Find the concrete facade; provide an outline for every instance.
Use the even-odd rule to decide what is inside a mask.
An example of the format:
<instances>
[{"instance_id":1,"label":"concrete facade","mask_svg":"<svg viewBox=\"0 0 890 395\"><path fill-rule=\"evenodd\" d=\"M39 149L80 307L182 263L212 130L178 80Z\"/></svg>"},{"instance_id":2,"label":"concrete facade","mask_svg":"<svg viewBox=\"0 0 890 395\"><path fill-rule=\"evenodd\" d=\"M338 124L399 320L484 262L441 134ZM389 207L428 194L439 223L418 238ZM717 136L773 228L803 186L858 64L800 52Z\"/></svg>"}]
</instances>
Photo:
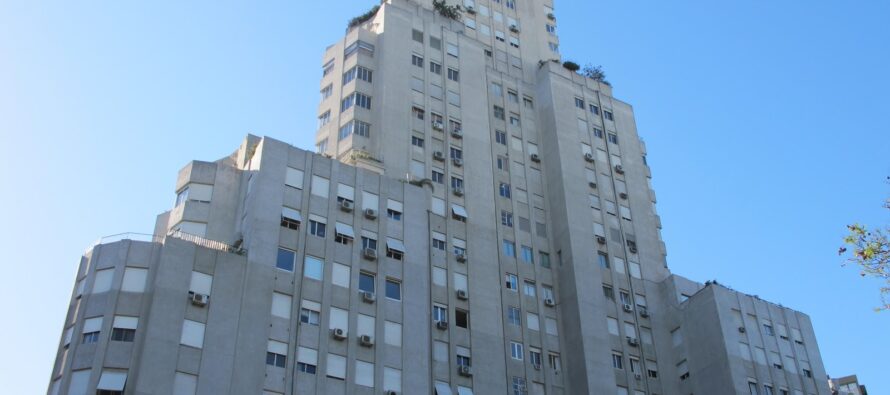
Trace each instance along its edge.
<instances>
[{"instance_id":1,"label":"concrete facade","mask_svg":"<svg viewBox=\"0 0 890 395\"><path fill-rule=\"evenodd\" d=\"M179 172L175 207L159 216L154 234L143 242L127 236L95 245L83 256L48 393L53 394L264 394L574 394L829 394L812 326L806 315L712 284L699 284L674 275L667 268L645 145L637 134L632 107L612 97L612 86L568 71L559 64L552 1L466 1L475 10L458 21L442 17L428 1L386 0L374 16L348 30L344 40L329 47L324 55L316 155L272 139L249 136L232 155L214 162L193 161Z\"/></svg>"}]
</instances>

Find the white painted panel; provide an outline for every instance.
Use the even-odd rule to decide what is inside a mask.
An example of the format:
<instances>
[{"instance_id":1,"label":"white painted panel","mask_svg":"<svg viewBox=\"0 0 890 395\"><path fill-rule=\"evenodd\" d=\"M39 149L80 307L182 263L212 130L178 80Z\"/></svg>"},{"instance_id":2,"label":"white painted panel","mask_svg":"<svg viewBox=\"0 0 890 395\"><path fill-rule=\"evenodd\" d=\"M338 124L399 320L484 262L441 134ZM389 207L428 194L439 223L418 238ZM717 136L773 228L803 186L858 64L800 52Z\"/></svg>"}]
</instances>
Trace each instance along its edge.
<instances>
[{"instance_id":1,"label":"white painted panel","mask_svg":"<svg viewBox=\"0 0 890 395\"><path fill-rule=\"evenodd\" d=\"M362 191L362 208L365 209L371 208L369 209L379 210L379 199L378 195L370 192Z\"/></svg>"},{"instance_id":2,"label":"white painted panel","mask_svg":"<svg viewBox=\"0 0 890 395\"><path fill-rule=\"evenodd\" d=\"M276 292L273 293L271 310L271 314L278 317L289 320L291 318L292 302L292 296Z\"/></svg>"},{"instance_id":3,"label":"white painted panel","mask_svg":"<svg viewBox=\"0 0 890 395\"><path fill-rule=\"evenodd\" d=\"M465 249L466 247L466 241L458 238L452 238L452 243L454 247L463 248Z\"/></svg>"},{"instance_id":4,"label":"white painted panel","mask_svg":"<svg viewBox=\"0 0 890 395\"><path fill-rule=\"evenodd\" d=\"M114 273L114 269L110 268L96 271L93 287L92 293L95 294L99 293L108 292L111 288Z\"/></svg>"},{"instance_id":5,"label":"white painted panel","mask_svg":"<svg viewBox=\"0 0 890 395\"><path fill-rule=\"evenodd\" d=\"M84 320L83 329L82 333L88 333L101 331L103 321L103 317L95 317Z\"/></svg>"},{"instance_id":6,"label":"white painted panel","mask_svg":"<svg viewBox=\"0 0 890 395\"><path fill-rule=\"evenodd\" d=\"M311 365L317 365L318 351L314 349L303 347L298 347L297 358L298 362Z\"/></svg>"},{"instance_id":7,"label":"white painted panel","mask_svg":"<svg viewBox=\"0 0 890 395\"><path fill-rule=\"evenodd\" d=\"M212 276L207 274L195 271L192 272L189 291L198 294L210 295L212 286Z\"/></svg>"},{"instance_id":8,"label":"white painted panel","mask_svg":"<svg viewBox=\"0 0 890 395\"><path fill-rule=\"evenodd\" d=\"M199 322L188 320L184 320L180 343L184 345L199 348L203 347L205 324Z\"/></svg>"},{"instance_id":9,"label":"white painted panel","mask_svg":"<svg viewBox=\"0 0 890 395\"><path fill-rule=\"evenodd\" d=\"M368 387L374 387L374 364L358 360L357 360L355 364L355 383L358 385Z\"/></svg>"},{"instance_id":10,"label":"white painted panel","mask_svg":"<svg viewBox=\"0 0 890 395\"><path fill-rule=\"evenodd\" d=\"M394 211L403 212L403 204L400 202L394 200L388 199L387 200L387 208Z\"/></svg>"},{"instance_id":11,"label":"white painted panel","mask_svg":"<svg viewBox=\"0 0 890 395\"><path fill-rule=\"evenodd\" d=\"M174 379L174 383L172 395L195 395L197 386L197 376L190 374L180 372L176 372Z\"/></svg>"},{"instance_id":12,"label":"white painted panel","mask_svg":"<svg viewBox=\"0 0 890 395\"><path fill-rule=\"evenodd\" d=\"M148 270L147 269L126 267L124 274L121 289L124 292L144 292L145 288Z\"/></svg>"},{"instance_id":13,"label":"white painted panel","mask_svg":"<svg viewBox=\"0 0 890 395\"><path fill-rule=\"evenodd\" d=\"M289 167L288 166L286 175L285 184L298 189L302 189L303 187L304 171L293 168Z\"/></svg>"},{"instance_id":14,"label":"white painted panel","mask_svg":"<svg viewBox=\"0 0 890 395\"><path fill-rule=\"evenodd\" d=\"M345 379L346 375L346 358L342 356L334 354L327 354L327 375L336 378Z\"/></svg>"},{"instance_id":15,"label":"white painted panel","mask_svg":"<svg viewBox=\"0 0 890 395\"><path fill-rule=\"evenodd\" d=\"M302 308L305 308L313 311L320 312L321 308L321 304L317 302L308 300L302 300L301 305Z\"/></svg>"},{"instance_id":16,"label":"white painted panel","mask_svg":"<svg viewBox=\"0 0 890 395\"><path fill-rule=\"evenodd\" d=\"M338 183L338 187L337 196L348 200L355 201L355 192L354 187L340 183Z\"/></svg>"},{"instance_id":17,"label":"white painted panel","mask_svg":"<svg viewBox=\"0 0 890 395\"><path fill-rule=\"evenodd\" d=\"M137 329L139 320L138 317L126 316L122 316L118 315L114 317L113 324L112 328L125 329L130 329L134 330Z\"/></svg>"},{"instance_id":18,"label":"white painted panel","mask_svg":"<svg viewBox=\"0 0 890 395\"><path fill-rule=\"evenodd\" d=\"M269 340L267 344L267 351L273 353L286 356L288 353L288 345L285 343L272 340Z\"/></svg>"},{"instance_id":19,"label":"white painted panel","mask_svg":"<svg viewBox=\"0 0 890 395\"><path fill-rule=\"evenodd\" d=\"M330 187L328 179L317 175L312 175L311 192L312 194L323 198L329 198L329 189Z\"/></svg>"},{"instance_id":20,"label":"white painted panel","mask_svg":"<svg viewBox=\"0 0 890 395\"><path fill-rule=\"evenodd\" d=\"M398 323L387 321L385 321L384 328L384 338L386 344L398 347L402 347L402 325Z\"/></svg>"}]
</instances>

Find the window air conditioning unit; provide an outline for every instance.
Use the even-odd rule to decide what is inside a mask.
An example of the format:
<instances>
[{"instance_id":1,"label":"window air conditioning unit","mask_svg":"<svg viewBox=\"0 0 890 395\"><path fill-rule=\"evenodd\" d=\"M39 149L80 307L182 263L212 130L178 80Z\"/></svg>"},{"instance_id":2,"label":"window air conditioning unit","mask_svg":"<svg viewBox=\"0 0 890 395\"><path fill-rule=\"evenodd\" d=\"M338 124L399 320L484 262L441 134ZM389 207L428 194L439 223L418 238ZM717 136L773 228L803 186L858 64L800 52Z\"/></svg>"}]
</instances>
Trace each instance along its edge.
<instances>
[{"instance_id":1,"label":"window air conditioning unit","mask_svg":"<svg viewBox=\"0 0 890 395\"><path fill-rule=\"evenodd\" d=\"M544 299L544 304L549 307L554 307L555 305L555 301L551 298L548 298Z\"/></svg>"},{"instance_id":2,"label":"window air conditioning unit","mask_svg":"<svg viewBox=\"0 0 890 395\"><path fill-rule=\"evenodd\" d=\"M375 249L369 248L364 248L362 254L364 258L368 260L372 260L372 261L377 259L377 252Z\"/></svg>"},{"instance_id":3,"label":"window air conditioning unit","mask_svg":"<svg viewBox=\"0 0 890 395\"><path fill-rule=\"evenodd\" d=\"M629 345L632 347L637 347L639 344L639 342L637 338L629 337L627 337L628 346Z\"/></svg>"},{"instance_id":4,"label":"window air conditioning unit","mask_svg":"<svg viewBox=\"0 0 890 395\"><path fill-rule=\"evenodd\" d=\"M584 159L588 162L594 162L595 158L593 154L591 153L585 153L584 155Z\"/></svg>"},{"instance_id":5,"label":"window air conditioning unit","mask_svg":"<svg viewBox=\"0 0 890 395\"><path fill-rule=\"evenodd\" d=\"M456 260L461 263L465 263L467 261L467 257L465 253L461 253L456 255Z\"/></svg>"},{"instance_id":6,"label":"window air conditioning unit","mask_svg":"<svg viewBox=\"0 0 890 395\"><path fill-rule=\"evenodd\" d=\"M531 161L536 163L540 163L541 159L539 155L535 153L533 154L531 154L530 157Z\"/></svg>"},{"instance_id":7,"label":"window air conditioning unit","mask_svg":"<svg viewBox=\"0 0 890 395\"><path fill-rule=\"evenodd\" d=\"M467 300L468 298L468 294L466 290L461 289L456 291L457 298L461 300Z\"/></svg>"},{"instance_id":8,"label":"window air conditioning unit","mask_svg":"<svg viewBox=\"0 0 890 395\"><path fill-rule=\"evenodd\" d=\"M346 339L346 331L341 328L335 328L331 330L331 337L337 340L342 340Z\"/></svg>"},{"instance_id":9,"label":"window air conditioning unit","mask_svg":"<svg viewBox=\"0 0 890 395\"><path fill-rule=\"evenodd\" d=\"M624 171L622 166L620 165L615 165L614 170L617 174L624 174Z\"/></svg>"},{"instance_id":10,"label":"window air conditioning unit","mask_svg":"<svg viewBox=\"0 0 890 395\"><path fill-rule=\"evenodd\" d=\"M339 202L339 206L341 210L341 211L348 212L352 212L354 208L354 204L352 201L346 200L342 200Z\"/></svg>"},{"instance_id":11,"label":"window air conditioning unit","mask_svg":"<svg viewBox=\"0 0 890 395\"><path fill-rule=\"evenodd\" d=\"M632 312L633 310L633 306L629 304L623 304L623 310L626 312Z\"/></svg>"},{"instance_id":12,"label":"window air conditioning unit","mask_svg":"<svg viewBox=\"0 0 890 395\"><path fill-rule=\"evenodd\" d=\"M373 338L369 335L361 335L359 339L360 344L365 347L371 347L374 345Z\"/></svg>"},{"instance_id":13,"label":"window air conditioning unit","mask_svg":"<svg viewBox=\"0 0 890 395\"><path fill-rule=\"evenodd\" d=\"M376 298L375 299L375 294L371 292L367 292L363 291L362 293L361 291L362 300L367 303L374 303Z\"/></svg>"},{"instance_id":14,"label":"window air conditioning unit","mask_svg":"<svg viewBox=\"0 0 890 395\"><path fill-rule=\"evenodd\" d=\"M742 333L746 333L746 328L742 326L741 325L738 329L739 332Z\"/></svg>"},{"instance_id":15,"label":"window air conditioning unit","mask_svg":"<svg viewBox=\"0 0 890 395\"><path fill-rule=\"evenodd\" d=\"M626 243L630 252L635 253L637 252L637 247L635 241L631 240L627 240Z\"/></svg>"},{"instance_id":16,"label":"window air conditioning unit","mask_svg":"<svg viewBox=\"0 0 890 395\"><path fill-rule=\"evenodd\" d=\"M456 187L452 189L453 194L456 196L462 196L464 195L464 191L463 188L459 187Z\"/></svg>"},{"instance_id":17,"label":"window air conditioning unit","mask_svg":"<svg viewBox=\"0 0 890 395\"><path fill-rule=\"evenodd\" d=\"M634 376L635 380L640 380L642 379L642 375L638 373L637 372Z\"/></svg>"},{"instance_id":18,"label":"window air conditioning unit","mask_svg":"<svg viewBox=\"0 0 890 395\"><path fill-rule=\"evenodd\" d=\"M377 218L377 211L374 209L368 208L363 211L365 218L370 219L372 220Z\"/></svg>"},{"instance_id":19,"label":"window air conditioning unit","mask_svg":"<svg viewBox=\"0 0 890 395\"><path fill-rule=\"evenodd\" d=\"M465 365L458 365L458 371L459 375L463 376L468 377L472 376L472 372L470 367Z\"/></svg>"},{"instance_id":20,"label":"window air conditioning unit","mask_svg":"<svg viewBox=\"0 0 890 395\"><path fill-rule=\"evenodd\" d=\"M598 235L597 234L596 239L599 244L605 244L606 242L606 238L603 236Z\"/></svg>"},{"instance_id":21,"label":"window air conditioning unit","mask_svg":"<svg viewBox=\"0 0 890 395\"><path fill-rule=\"evenodd\" d=\"M623 192L621 193L619 193L619 197L622 199L626 200L628 198L628 194Z\"/></svg>"},{"instance_id":22,"label":"window air conditioning unit","mask_svg":"<svg viewBox=\"0 0 890 395\"><path fill-rule=\"evenodd\" d=\"M462 130L458 128L454 128L451 132L451 136L457 139L461 139L463 135L462 134Z\"/></svg>"},{"instance_id":23,"label":"window air conditioning unit","mask_svg":"<svg viewBox=\"0 0 890 395\"><path fill-rule=\"evenodd\" d=\"M463 160L460 158L452 158L452 163L457 167L461 167L463 164Z\"/></svg>"},{"instance_id":24,"label":"window air conditioning unit","mask_svg":"<svg viewBox=\"0 0 890 395\"><path fill-rule=\"evenodd\" d=\"M590 183L588 184L590 188L595 189L597 188L597 186L596 182L590 181L592 182L588 182Z\"/></svg>"},{"instance_id":25,"label":"window air conditioning unit","mask_svg":"<svg viewBox=\"0 0 890 395\"><path fill-rule=\"evenodd\" d=\"M509 28L511 32L518 33L519 31L519 27L517 25L513 24L512 23Z\"/></svg>"},{"instance_id":26,"label":"window air conditioning unit","mask_svg":"<svg viewBox=\"0 0 890 395\"><path fill-rule=\"evenodd\" d=\"M191 304L196 306L203 307L207 305L209 301L209 295L202 294L198 293L190 293L189 298Z\"/></svg>"},{"instance_id":27,"label":"window air conditioning unit","mask_svg":"<svg viewBox=\"0 0 890 395\"><path fill-rule=\"evenodd\" d=\"M448 322L446 321L436 321L436 325L437 329L444 330L448 328Z\"/></svg>"},{"instance_id":28,"label":"window air conditioning unit","mask_svg":"<svg viewBox=\"0 0 890 395\"><path fill-rule=\"evenodd\" d=\"M433 154L433 159L439 161L444 161L445 157L444 153L441 151L435 151Z\"/></svg>"},{"instance_id":29,"label":"window air conditioning unit","mask_svg":"<svg viewBox=\"0 0 890 395\"><path fill-rule=\"evenodd\" d=\"M649 313L647 309L645 308L641 308L639 312L640 316L644 318L648 318L649 317Z\"/></svg>"},{"instance_id":30,"label":"window air conditioning unit","mask_svg":"<svg viewBox=\"0 0 890 395\"><path fill-rule=\"evenodd\" d=\"M438 121L433 121L432 124L433 129L437 130L441 130L440 131L444 129L444 126L442 122Z\"/></svg>"}]
</instances>

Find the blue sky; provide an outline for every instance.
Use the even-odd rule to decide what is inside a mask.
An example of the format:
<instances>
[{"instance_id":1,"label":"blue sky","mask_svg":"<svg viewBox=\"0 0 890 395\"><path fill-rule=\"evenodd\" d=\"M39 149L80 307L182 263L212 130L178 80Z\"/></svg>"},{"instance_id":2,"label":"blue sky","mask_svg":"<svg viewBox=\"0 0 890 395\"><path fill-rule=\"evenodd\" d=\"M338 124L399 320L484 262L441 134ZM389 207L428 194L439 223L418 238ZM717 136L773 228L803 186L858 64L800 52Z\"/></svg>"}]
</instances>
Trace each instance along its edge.
<instances>
[{"instance_id":1,"label":"blue sky","mask_svg":"<svg viewBox=\"0 0 890 395\"><path fill-rule=\"evenodd\" d=\"M603 65L617 97L634 105L639 131L647 143L671 270L701 282L710 279L808 313L812 318L827 371L834 376L856 373L874 394L890 393L886 372L890 350L890 313L877 314L879 281L860 278L855 267L843 268L835 253L847 223L855 220L873 225L890 224L890 215L880 204L890 193L884 178L890 174L890 122L887 115L890 61L890 3L880 0L840 3L833 1L580 1L556 0L563 55L577 62ZM0 0L0 133L4 149L0 164L5 193L0 194L6 273L0 279L1 338L0 359L0 387L9 393L31 394L45 392L79 256L99 236L128 231L151 232L155 215L172 206L176 172L191 159L213 160L232 152L246 133L266 135L309 149L314 134L322 51L343 35L346 20L370 7L374 1L150 2Z\"/></svg>"}]
</instances>

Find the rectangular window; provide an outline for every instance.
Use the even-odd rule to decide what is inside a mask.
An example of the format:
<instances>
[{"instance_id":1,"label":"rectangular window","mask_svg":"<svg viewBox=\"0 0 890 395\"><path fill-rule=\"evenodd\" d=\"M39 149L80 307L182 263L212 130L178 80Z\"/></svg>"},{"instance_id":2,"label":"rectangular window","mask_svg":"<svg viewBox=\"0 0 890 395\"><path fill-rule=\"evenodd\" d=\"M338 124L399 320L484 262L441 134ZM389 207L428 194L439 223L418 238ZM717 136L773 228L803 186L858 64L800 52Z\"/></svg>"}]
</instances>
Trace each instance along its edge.
<instances>
[{"instance_id":1,"label":"rectangular window","mask_svg":"<svg viewBox=\"0 0 890 395\"><path fill-rule=\"evenodd\" d=\"M623 369L623 358L622 354L613 352L612 355L612 364L614 369Z\"/></svg>"},{"instance_id":2,"label":"rectangular window","mask_svg":"<svg viewBox=\"0 0 890 395\"><path fill-rule=\"evenodd\" d=\"M375 293L375 275L364 272L361 272L359 279L359 290L363 292L371 293L371 294Z\"/></svg>"},{"instance_id":3,"label":"rectangular window","mask_svg":"<svg viewBox=\"0 0 890 395\"><path fill-rule=\"evenodd\" d=\"M111 341L129 342L133 342L135 338L135 335L138 324L138 317L116 316L114 318L111 336Z\"/></svg>"},{"instance_id":4,"label":"rectangular window","mask_svg":"<svg viewBox=\"0 0 890 395\"><path fill-rule=\"evenodd\" d=\"M333 59L324 64L323 67L323 76L326 76L332 72L334 68L335 64Z\"/></svg>"},{"instance_id":5,"label":"rectangular window","mask_svg":"<svg viewBox=\"0 0 890 395\"><path fill-rule=\"evenodd\" d=\"M595 127L593 128L593 132L596 137L601 139L604 138L604 134L603 130Z\"/></svg>"},{"instance_id":6,"label":"rectangular window","mask_svg":"<svg viewBox=\"0 0 890 395\"><path fill-rule=\"evenodd\" d=\"M468 328L469 324L469 315L467 311L459 309L455 309L455 326L463 328Z\"/></svg>"},{"instance_id":7,"label":"rectangular window","mask_svg":"<svg viewBox=\"0 0 890 395\"><path fill-rule=\"evenodd\" d=\"M420 68L424 68L423 63L424 62L423 57L416 55L417 54L412 54L412 65L416 66Z\"/></svg>"},{"instance_id":8,"label":"rectangular window","mask_svg":"<svg viewBox=\"0 0 890 395\"><path fill-rule=\"evenodd\" d=\"M511 357L516 360L523 360L524 355L523 344L515 342L511 342Z\"/></svg>"},{"instance_id":9,"label":"rectangular window","mask_svg":"<svg viewBox=\"0 0 890 395\"><path fill-rule=\"evenodd\" d=\"M514 91L510 90L508 90L508 100L509 102L518 104L519 100L518 94Z\"/></svg>"},{"instance_id":10,"label":"rectangular window","mask_svg":"<svg viewBox=\"0 0 890 395\"><path fill-rule=\"evenodd\" d=\"M294 269L296 256L296 252L291 250L279 247L278 251L276 267L280 269L292 272Z\"/></svg>"},{"instance_id":11,"label":"rectangular window","mask_svg":"<svg viewBox=\"0 0 890 395\"><path fill-rule=\"evenodd\" d=\"M550 268L551 266L549 253L543 252L539 252L540 264L542 267L546 268Z\"/></svg>"},{"instance_id":12,"label":"rectangular window","mask_svg":"<svg viewBox=\"0 0 890 395\"><path fill-rule=\"evenodd\" d=\"M508 257L514 257L516 256L515 251L515 243L511 241L507 240L503 240L502 242L503 250L504 255Z\"/></svg>"},{"instance_id":13,"label":"rectangular window","mask_svg":"<svg viewBox=\"0 0 890 395\"><path fill-rule=\"evenodd\" d=\"M554 370L560 370L561 368L561 362L560 357L558 353L549 353L548 356L548 360L550 368Z\"/></svg>"},{"instance_id":14,"label":"rectangular window","mask_svg":"<svg viewBox=\"0 0 890 395\"><path fill-rule=\"evenodd\" d=\"M581 109L585 109L585 103L583 99L575 97L575 105L576 107Z\"/></svg>"},{"instance_id":15,"label":"rectangular window","mask_svg":"<svg viewBox=\"0 0 890 395\"><path fill-rule=\"evenodd\" d=\"M509 227L513 227L513 214L505 210L501 210L501 221L502 225Z\"/></svg>"},{"instance_id":16,"label":"rectangular window","mask_svg":"<svg viewBox=\"0 0 890 395\"><path fill-rule=\"evenodd\" d=\"M600 252L598 254L598 259L599 265L603 268L609 269L610 267L608 256L607 254Z\"/></svg>"},{"instance_id":17,"label":"rectangular window","mask_svg":"<svg viewBox=\"0 0 890 395\"><path fill-rule=\"evenodd\" d=\"M445 176L443 172L435 170L432 170L432 173L431 177L432 181L436 183L443 184L444 182L444 178Z\"/></svg>"},{"instance_id":18,"label":"rectangular window","mask_svg":"<svg viewBox=\"0 0 890 395\"><path fill-rule=\"evenodd\" d=\"M386 298L394 300L401 301L401 284L398 280L386 279Z\"/></svg>"},{"instance_id":19,"label":"rectangular window","mask_svg":"<svg viewBox=\"0 0 890 395\"><path fill-rule=\"evenodd\" d=\"M530 247L522 245L520 248L520 252L522 261L523 261L530 264L534 264L533 257L533 249Z\"/></svg>"},{"instance_id":20,"label":"rectangular window","mask_svg":"<svg viewBox=\"0 0 890 395\"><path fill-rule=\"evenodd\" d=\"M618 138L616 134L610 133L608 135L608 141L609 143L618 144Z\"/></svg>"},{"instance_id":21,"label":"rectangular window","mask_svg":"<svg viewBox=\"0 0 890 395\"><path fill-rule=\"evenodd\" d=\"M511 188L510 184L505 183L501 182L499 188L499 192L500 196L509 199L511 198Z\"/></svg>"},{"instance_id":22,"label":"rectangular window","mask_svg":"<svg viewBox=\"0 0 890 395\"><path fill-rule=\"evenodd\" d=\"M434 305L432 313L433 313L433 320L436 322L447 322L448 320L447 307L440 305Z\"/></svg>"},{"instance_id":23,"label":"rectangular window","mask_svg":"<svg viewBox=\"0 0 890 395\"><path fill-rule=\"evenodd\" d=\"M319 218L313 218L313 216L310 216L310 220L309 233L314 236L324 238L326 234L326 223L319 220Z\"/></svg>"},{"instance_id":24,"label":"rectangular window","mask_svg":"<svg viewBox=\"0 0 890 395\"><path fill-rule=\"evenodd\" d=\"M615 300L614 291L612 287L607 285L603 285L603 292L604 296L606 299L614 301Z\"/></svg>"},{"instance_id":25,"label":"rectangular window","mask_svg":"<svg viewBox=\"0 0 890 395\"><path fill-rule=\"evenodd\" d=\"M326 111L318 117L318 128L320 128L328 124L331 118L331 114L330 111Z\"/></svg>"},{"instance_id":26,"label":"rectangular window","mask_svg":"<svg viewBox=\"0 0 890 395\"><path fill-rule=\"evenodd\" d=\"M450 158L453 159L463 159L462 156L462 150L454 147L450 147L449 154L450 152Z\"/></svg>"},{"instance_id":27,"label":"rectangular window","mask_svg":"<svg viewBox=\"0 0 890 395\"><path fill-rule=\"evenodd\" d=\"M282 210L280 226L294 230L298 230L302 219L301 215L299 211L287 207L283 207Z\"/></svg>"},{"instance_id":28,"label":"rectangular window","mask_svg":"<svg viewBox=\"0 0 890 395\"><path fill-rule=\"evenodd\" d=\"M507 136L505 132L504 131L496 130L495 137L496 135L496 142L499 144L503 145L507 145Z\"/></svg>"},{"instance_id":29,"label":"rectangular window","mask_svg":"<svg viewBox=\"0 0 890 395\"><path fill-rule=\"evenodd\" d=\"M304 260L304 266L303 275L307 278L321 281L323 280L324 266L324 261L318 258L307 255Z\"/></svg>"},{"instance_id":30,"label":"rectangular window","mask_svg":"<svg viewBox=\"0 0 890 395\"><path fill-rule=\"evenodd\" d=\"M412 142L411 140L412 145L420 148L424 148L424 139L420 137L414 136L412 136Z\"/></svg>"},{"instance_id":31,"label":"rectangular window","mask_svg":"<svg viewBox=\"0 0 890 395\"><path fill-rule=\"evenodd\" d=\"M424 33L421 31L414 29L412 31L412 36L413 40L418 42L422 44L424 43Z\"/></svg>"},{"instance_id":32,"label":"rectangular window","mask_svg":"<svg viewBox=\"0 0 890 395\"><path fill-rule=\"evenodd\" d=\"M535 282L527 280L525 280L524 283L524 294L531 297L535 298L536 296L536 286Z\"/></svg>"},{"instance_id":33,"label":"rectangular window","mask_svg":"<svg viewBox=\"0 0 890 395\"><path fill-rule=\"evenodd\" d=\"M435 73L433 74L441 75L442 73L442 65L438 63L431 61L429 62L430 66L430 72Z\"/></svg>"},{"instance_id":34,"label":"rectangular window","mask_svg":"<svg viewBox=\"0 0 890 395\"><path fill-rule=\"evenodd\" d=\"M604 116L604 117L606 120L613 121L613 114L611 111L605 110L604 112L603 110Z\"/></svg>"},{"instance_id":35,"label":"rectangular window","mask_svg":"<svg viewBox=\"0 0 890 395\"><path fill-rule=\"evenodd\" d=\"M455 82L459 82L460 80L460 75L458 70L450 68L448 68L448 72L447 75L448 79Z\"/></svg>"},{"instance_id":36,"label":"rectangular window","mask_svg":"<svg viewBox=\"0 0 890 395\"><path fill-rule=\"evenodd\" d=\"M463 187L463 181L462 179L458 177L452 176L451 179L451 187L454 189L462 189Z\"/></svg>"},{"instance_id":37,"label":"rectangular window","mask_svg":"<svg viewBox=\"0 0 890 395\"><path fill-rule=\"evenodd\" d=\"M503 107L495 106L493 107L494 115L495 119L505 120L505 112Z\"/></svg>"},{"instance_id":38,"label":"rectangular window","mask_svg":"<svg viewBox=\"0 0 890 395\"><path fill-rule=\"evenodd\" d=\"M268 350L266 356L266 364L270 366L284 368L286 365L287 356L286 358L287 348L287 344L275 341L270 340L268 343Z\"/></svg>"},{"instance_id":39,"label":"rectangular window","mask_svg":"<svg viewBox=\"0 0 890 395\"><path fill-rule=\"evenodd\" d=\"M507 273L505 276L505 287L510 290L517 291L518 291L518 279L516 275Z\"/></svg>"}]
</instances>

